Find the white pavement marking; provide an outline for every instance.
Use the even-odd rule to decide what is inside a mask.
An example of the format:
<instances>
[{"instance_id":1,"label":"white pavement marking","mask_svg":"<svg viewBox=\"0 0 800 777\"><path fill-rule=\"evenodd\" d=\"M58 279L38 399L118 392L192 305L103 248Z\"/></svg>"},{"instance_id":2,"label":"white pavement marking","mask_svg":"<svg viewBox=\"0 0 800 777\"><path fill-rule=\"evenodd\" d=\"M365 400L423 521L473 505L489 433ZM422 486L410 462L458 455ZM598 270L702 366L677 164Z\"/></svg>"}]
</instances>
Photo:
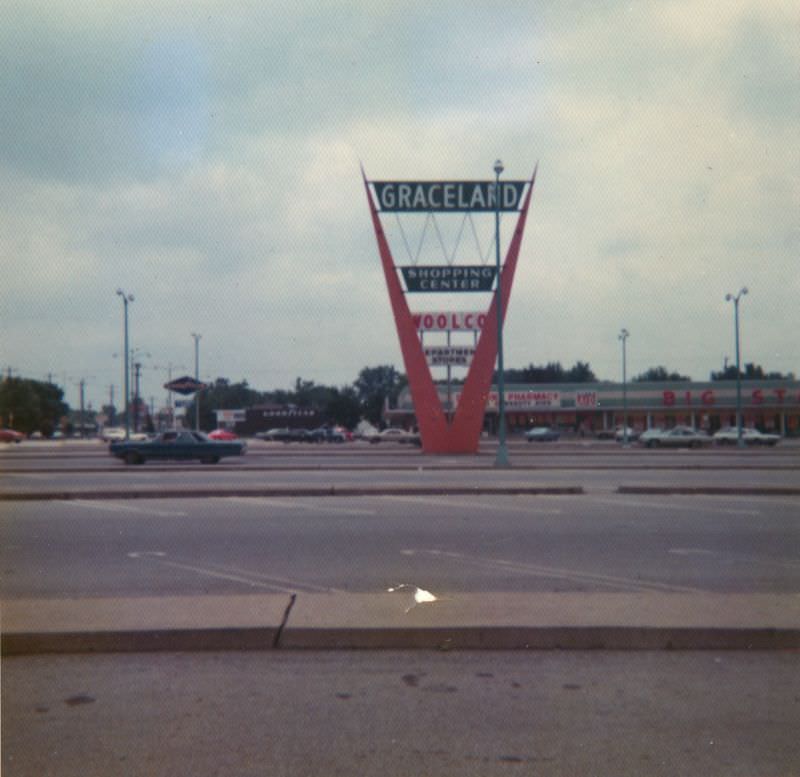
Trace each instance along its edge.
<instances>
[{"instance_id":1,"label":"white pavement marking","mask_svg":"<svg viewBox=\"0 0 800 777\"><path fill-rule=\"evenodd\" d=\"M298 509L315 512L334 513L341 513L349 515L376 515L378 511L370 509L336 507L328 505L309 504L304 502L288 501L266 497L219 497L225 501L253 505L259 505L271 507L277 507L293 509Z\"/></svg>"},{"instance_id":2,"label":"white pavement marking","mask_svg":"<svg viewBox=\"0 0 800 777\"><path fill-rule=\"evenodd\" d=\"M562 514L562 510L554 508L546 508L515 506L506 504L496 504L476 501L468 502L459 502L452 499L420 497L414 496L387 495L378 497L383 501L392 501L437 506L485 511L518 512L529 514L535 514L558 515Z\"/></svg>"},{"instance_id":3,"label":"white pavement marking","mask_svg":"<svg viewBox=\"0 0 800 777\"><path fill-rule=\"evenodd\" d=\"M296 581L291 579L272 575L266 575L232 567L227 567L220 565L201 566L181 561L168 560L165 553L159 552L133 552L126 555L131 558L149 561L160 565L192 572L203 576L226 580L245 584L251 587L263 588L283 593L291 593L301 590L312 592L335 593L341 593L340 589Z\"/></svg>"},{"instance_id":4,"label":"white pavement marking","mask_svg":"<svg viewBox=\"0 0 800 777\"><path fill-rule=\"evenodd\" d=\"M57 500L57 504L69 506L72 505L84 508L94 509L109 512L123 512L148 515L152 515L158 517L187 517L188 513L184 511L159 510L142 506L116 503L108 500L95 501L91 500L81 500Z\"/></svg>"},{"instance_id":5,"label":"white pavement marking","mask_svg":"<svg viewBox=\"0 0 800 777\"><path fill-rule=\"evenodd\" d=\"M715 557L723 560L727 562L739 562L768 565L791 569L800 569L800 561L773 559L752 555L722 552L696 548L673 548L668 550L668 553L683 556L693 556Z\"/></svg>"},{"instance_id":6,"label":"white pavement marking","mask_svg":"<svg viewBox=\"0 0 800 777\"><path fill-rule=\"evenodd\" d=\"M630 507L656 509L664 509L680 511L703 512L717 512L727 514L754 515L762 515L761 511L752 509L741 509L721 507L697 506L682 500L677 500L671 504L645 501L640 501L624 499L602 499L594 498L590 501L595 503L612 505L616 507Z\"/></svg>"},{"instance_id":7,"label":"white pavement marking","mask_svg":"<svg viewBox=\"0 0 800 777\"><path fill-rule=\"evenodd\" d=\"M405 549L400 552L404 555L424 555L494 569L498 569L535 577L564 579L573 582L593 583L614 588L626 588L641 591L665 591L675 593L701 593L702 589L656 582L579 571L500 559L491 559L454 552L431 549Z\"/></svg>"}]
</instances>

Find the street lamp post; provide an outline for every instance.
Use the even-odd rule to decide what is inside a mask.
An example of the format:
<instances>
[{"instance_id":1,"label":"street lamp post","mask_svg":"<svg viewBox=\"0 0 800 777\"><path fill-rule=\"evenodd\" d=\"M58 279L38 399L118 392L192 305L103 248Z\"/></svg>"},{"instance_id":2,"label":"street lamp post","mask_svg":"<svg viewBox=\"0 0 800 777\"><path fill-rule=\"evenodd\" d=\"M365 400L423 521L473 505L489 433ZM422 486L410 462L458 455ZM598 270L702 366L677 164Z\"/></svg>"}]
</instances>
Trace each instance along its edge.
<instances>
[{"instance_id":1,"label":"street lamp post","mask_svg":"<svg viewBox=\"0 0 800 777\"><path fill-rule=\"evenodd\" d=\"M504 169L502 162L498 160L494 163L495 181L495 232L496 254L496 291L497 331L498 401L498 447L495 462L495 467L510 467L506 442L504 376L503 339L502 340L503 320L501 280L500 212L500 203L501 199L500 186L500 175Z\"/></svg>"},{"instance_id":2,"label":"street lamp post","mask_svg":"<svg viewBox=\"0 0 800 777\"><path fill-rule=\"evenodd\" d=\"M199 341L202 335L195 333L191 333L191 335L194 339L195 343L195 381L199 384ZM195 431L200 431L199 420L199 405L200 391L198 387L195 393Z\"/></svg>"},{"instance_id":3,"label":"street lamp post","mask_svg":"<svg viewBox=\"0 0 800 777\"><path fill-rule=\"evenodd\" d=\"M627 384L626 361L626 341L629 336L628 330L624 328L620 331L618 338L622 343L622 366L623 388L623 447L629 447L628 434L627 405Z\"/></svg>"},{"instance_id":4,"label":"street lamp post","mask_svg":"<svg viewBox=\"0 0 800 777\"><path fill-rule=\"evenodd\" d=\"M121 297L124 305L124 399L125 421L125 438L129 440L130 432L129 405L129 373L128 369L129 347L128 316L128 303L134 301L134 296L131 294L126 294L122 289L118 288L115 293Z\"/></svg>"},{"instance_id":5,"label":"street lamp post","mask_svg":"<svg viewBox=\"0 0 800 777\"><path fill-rule=\"evenodd\" d=\"M741 374L740 351L739 318L739 304L740 298L748 293L748 289L743 286L735 296L729 293L725 297L725 301L733 301L734 305L735 338L736 360L736 413L737 435L737 443L738 447L744 447L745 445L743 438L742 423L741 400Z\"/></svg>"}]
</instances>

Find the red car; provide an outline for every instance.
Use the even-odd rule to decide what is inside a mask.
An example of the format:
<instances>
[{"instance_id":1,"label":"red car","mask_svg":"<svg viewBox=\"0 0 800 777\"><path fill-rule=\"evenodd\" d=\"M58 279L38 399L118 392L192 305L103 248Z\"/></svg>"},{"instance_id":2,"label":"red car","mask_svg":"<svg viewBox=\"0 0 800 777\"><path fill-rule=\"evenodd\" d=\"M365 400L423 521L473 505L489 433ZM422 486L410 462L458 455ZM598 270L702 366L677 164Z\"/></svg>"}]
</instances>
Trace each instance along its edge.
<instances>
[{"instance_id":1,"label":"red car","mask_svg":"<svg viewBox=\"0 0 800 777\"><path fill-rule=\"evenodd\" d=\"M0 431L0 442L12 443L20 443L24 439L24 435L12 429L2 428Z\"/></svg>"},{"instance_id":2,"label":"red car","mask_svg":"<svg viewBox=\"0 0 800 777\"><path fill-rule=\"evenodd\" d=\"M215 440L230 441L238 439L236 434L226 429L215 429L207 435L210 439Z\"/></svg>"}]
</instances>

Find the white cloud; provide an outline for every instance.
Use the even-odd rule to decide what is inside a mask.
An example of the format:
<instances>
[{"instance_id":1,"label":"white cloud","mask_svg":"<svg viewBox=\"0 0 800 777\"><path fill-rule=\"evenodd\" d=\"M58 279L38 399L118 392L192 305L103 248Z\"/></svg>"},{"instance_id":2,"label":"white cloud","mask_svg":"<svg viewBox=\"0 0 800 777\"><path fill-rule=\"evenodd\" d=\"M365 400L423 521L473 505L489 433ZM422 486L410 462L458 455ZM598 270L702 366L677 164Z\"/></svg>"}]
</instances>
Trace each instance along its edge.
<instances>
[{"instance_id":1,"label":"white cloud","mask_svg":"<svg viewBox=\"0 0 800 777\"><path fill-rule=\"evenodd\" d=\"M540 169L508 318L507 365L586 359L602 378L618 373L617 331L631 329L630 353L643 369L657 362L703 379L730 349L730 312L722 297L746 283L746 357L769 369L796 370L793 335L798 326L800 150L796 132L799 13L792 2L710 2L545 4L534 14L525 2L483 7L452 3L370 8L358 3L227 6L210 1L190 9L180 4L13 4L0 38L7 64L0 76L0 131L7 140L0 154L0 264L4 277L0 363L29 374L94 375L94 391L117 379L122 307L113 292L119 285L138 295L131 311L135 344L153 354L152 364L192 362L191 331L201 330L204 369L266 389L289 384L298 376L329 383L350 382L361 367L400 358L360 173L376 179L489 178L495 157L503 157L507 177L528 178L538 160ZM146 392L157 393L162 377L153 369ZM450 240L459 227L456 220L441 227ZM490 247L491 222L480 243ZM416 309L439 302L412 300Z\"/></svg>"}]
</instances>

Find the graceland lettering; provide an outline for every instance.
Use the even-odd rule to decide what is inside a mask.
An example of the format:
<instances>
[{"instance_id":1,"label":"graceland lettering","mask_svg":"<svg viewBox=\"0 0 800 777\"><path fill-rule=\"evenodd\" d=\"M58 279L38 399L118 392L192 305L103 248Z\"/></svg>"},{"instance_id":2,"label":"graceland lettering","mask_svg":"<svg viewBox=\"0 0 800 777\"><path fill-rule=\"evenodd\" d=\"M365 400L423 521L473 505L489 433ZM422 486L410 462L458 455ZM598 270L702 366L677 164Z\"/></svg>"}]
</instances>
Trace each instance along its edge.
<instances>
[{"instance_id":1,"label":"graceland lettering","mask_svg":"<svg viewBox=\"0 0 800 777\"><path fill-rule=\"evenodd\" d=\"M497 183L490 181L459 181L398 182L376 181L372 182L377 198L379 207L382 212L408 212L419 211L482 212L498 210ZM514 211L519 210L526 181L500 181L499 211Z\"/></svg>"}]
</instances>

